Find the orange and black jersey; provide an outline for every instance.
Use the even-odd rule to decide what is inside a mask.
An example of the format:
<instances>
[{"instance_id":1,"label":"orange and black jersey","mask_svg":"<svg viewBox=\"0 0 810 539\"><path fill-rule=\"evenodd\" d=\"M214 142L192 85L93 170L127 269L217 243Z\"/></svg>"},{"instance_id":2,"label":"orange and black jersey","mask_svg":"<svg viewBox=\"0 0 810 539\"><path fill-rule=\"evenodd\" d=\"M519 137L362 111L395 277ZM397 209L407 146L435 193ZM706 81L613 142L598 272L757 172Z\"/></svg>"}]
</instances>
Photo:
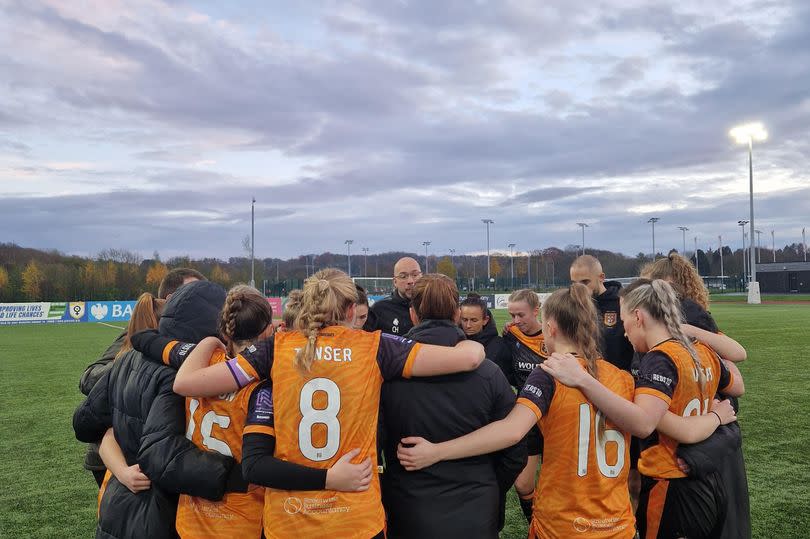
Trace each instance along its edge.
<instances>
[{"instance_id":1,"label":"orange and black jersey","mask_svg":"<svg viewBox=\"0 0 810 539\"><path fill-rule=\"evenodd\" d=\"M713 350L703 343L697 342L694 346L698 354L706 382L705 388L701 391L698 380L698 374L691 356L686 348L673 338L654 346L641 360L635 382L635 394L646 394L660 399L667 403L669 411L679 416L704 415L710 411L711 400L718 390L724 390L733 383L733 376ZM676 456L677 442L669 437L654 431L650 437L641 441L641 456L638 468L643 475L656 478L680 478L686 475L677 467Z\"/></svg>"},{"instance_id":2,"label":"orange and black jersey","mask_svg":"<svg viewBox=\"0 0 810 539\"><path fill-rule=\"evenodd\" d=\"M544 438L543 463L535 496L531 529L533 536L544 539L569 537L587 532L589 537L628 539L634 536L634 518L627 487L629 468L629 435L618 431L609 419L605 420L604 433L599 428L601 414L580 390L562 385L539 367L533 371L519 395L517 402L533 411ZM633 395L633 380L629 374L603 360L597 360L599 379L609 390L630 401Z\"/></svg>"},{"instance_id":3,"label":"orange and black jersey","mask_svg":"<svg viewBox=\"0 0 810 539\"><path fill-rule=\"evenodd\" d=\"M541 331L533 335L526 335L513 324L503 338L505 343L511 354L511 365L507 377L511 385L518 389L523 388L527 379L534 369L547 358L549 354L545 346L544 337Z\"/></svg>"}]
</instances>

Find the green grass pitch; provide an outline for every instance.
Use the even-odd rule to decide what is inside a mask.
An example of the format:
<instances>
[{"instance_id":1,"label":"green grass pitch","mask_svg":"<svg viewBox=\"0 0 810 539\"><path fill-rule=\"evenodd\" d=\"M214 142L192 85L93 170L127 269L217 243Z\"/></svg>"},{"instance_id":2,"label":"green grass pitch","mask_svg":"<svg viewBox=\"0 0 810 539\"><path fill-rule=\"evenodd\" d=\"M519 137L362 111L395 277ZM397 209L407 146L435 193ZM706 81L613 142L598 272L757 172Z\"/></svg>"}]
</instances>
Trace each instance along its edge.
<instances>
[{"instance_id":1,"label":"green grass pitch","mask_svg":"<svg viewBox=\"0 0 810 539\"><path fill-rule=\"evenodd\" d=\"M70 416L83 397L78 390L78 379L85 366L95 359L116 335L118 330L99 324L0 326L0 484L0 537L32 537L55 538L92 536L95 524L96 490L92 476L82 468L84 448L73 436ZM741 402L740 418L743 429L751 502L754 537L799 538L810 534L810 463L804 454L810 443L807 415L810 408L810 375L808 368L810 305L755 305L716 303L712 310L721 328L748 348L748 360L740 366L748 389ZM512 496L503 537L526 537L526 524ZM496 312L499 326L505 321L506 311Z\"/></svg>"}]
</instances>

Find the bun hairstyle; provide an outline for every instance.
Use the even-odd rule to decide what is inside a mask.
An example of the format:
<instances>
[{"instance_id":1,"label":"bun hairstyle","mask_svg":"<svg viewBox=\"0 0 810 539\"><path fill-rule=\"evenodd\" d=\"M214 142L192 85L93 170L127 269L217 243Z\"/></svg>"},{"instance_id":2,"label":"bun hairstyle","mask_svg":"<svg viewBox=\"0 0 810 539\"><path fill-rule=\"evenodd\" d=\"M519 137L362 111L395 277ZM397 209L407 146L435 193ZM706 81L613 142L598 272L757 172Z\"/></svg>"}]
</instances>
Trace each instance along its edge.
<instances>
[{"instance_id":1,"label":"bun hairstyle","mask_svg":"<svg viewBox=\"0 0 810 539\"><path fill-rule=\"evenodd\" d=\"M284 307L282 318L283 323L286 330L291 330L294 328L295 320L300 310L303 296L303 291L300 289L294 289L289 292L286 303Z\"/></svg>"},{"instance_id":2,"label":"bun hairstyle","mask_svg":"<svg viewBox=\"0 0 810 539\"><path fill-rule=\"evenodd\" d=\"M659 279L668 280L680 297L689 299L697 303L706 310L709 306L709 295L702 279L691 262L673 250L667 257L658 259L644 266L640 276L652 280Z\"/></svg>"},{"instance_id":3,"label":"bun hairstyle","mask_svg":"<svg viewBox=\"0 0 810 539\"><path fill-rule=\"evenodd\" d=\"M131 336L138 332L150 329L157 329L159 324L159 317L166 300L157 298L152 293L143 293L139 297L133 309L130 320L128 323L126 335L124 342L115 357L116 359L125 353L132 349L131 340Z\"/></svg>"},{"instance_id":4,"label":"bun hairstyle","mask_svg":"<svg viewBox=\"0 0 810 539\"><path fill-rule=\"evenodd\" d=\"M486 302L479 294L475 293L470 293L460 304L461 307L476 307L480 308L482 318L488 317L488 307Z\"/></svg>"},{"instance_id":5,"label":"bun hairstyle","mask_svg":"<svg viewBox=\"0 0 810 539\"><path fill-rule=\"evenodd\" d=\"M546 321L553 319L562 335L570 340L582 354L587 372L594 378L598 380L598 368L597 361L601 356L597 339L601 331L598 321L598 313L590 291L587 286L579 283L574 283L570 287L558 290L553 293L542 303L542 318ZM601 437L605 430L604 416L597 427Z\"/></svg>"},{"instance_id":6,"label":"bun hairstyle","mask_svg":"<svg viewBox=\"0 0 810 539\"><path fill-rule=\"evenodd\" d=\"M307 338L307 343L304 348L299 350L295 358L295 366L304 373L309 371L314 360L318 334L321 329L344 322L347 310L357 301L357 291L354 283L348 275L340 270L333 268L324 268L305 280L300 310L294 324L296 330L301 331Z\"/></svg>"},{"instance_id":7,"label":"bun hairstyle","mask_svg":"<svg viewBox=\"0 0 810 539\"><path fill-rule=\"evenodd\" d=\"M531 309L535 309L540 306L540 302L538 297L536 293L532 290L527 288L528 289L521 289L514 292L509 296L508 301L509 303L524 301L528 304Z\"/></svg>"},{"instance_id":8,"label":"bun hairstyle","mask_svg":"<svg viewBox=\"0 0 810 539\"><path fill-rule=\"evenodd\" d=\"M660 279L652 280L641 278L635 281L620 291L624 309L630 311L637 309L643 309L655 320L664 325L671 336L686 348L693 360L698 375L698 379L701 392L705 391L706 378L697 352L692 343L691 339L685 335L681 329L682 317L680 302L673 288L667 281Z\"/></svg>"},{"instance_id":9,"label":"bun hairstyle","mask_svg":"<svg viewBox=\"0 0 810 539\"><path fill-rule=\"evenodd\" d=\"M219 321L218 328L220 333L226 340L226 352L229 357L235 357L244 346L259 337L272 323L272 309L267 299L255 288L245 285L236 285L228 291Z\"/></svg>"},{"instance_id":10,"label":"bun hairstyle","mask_svg":"<svg viewBox=\"0 0 810 539\"><path fill-rule=\"evenodd\" d=\"M423 276L414 284L411 305L420 320L430 319L435 320L453 320L459 307L459 293L455 282L444 274L432 273Z\"/></svg>"}]
</instances>

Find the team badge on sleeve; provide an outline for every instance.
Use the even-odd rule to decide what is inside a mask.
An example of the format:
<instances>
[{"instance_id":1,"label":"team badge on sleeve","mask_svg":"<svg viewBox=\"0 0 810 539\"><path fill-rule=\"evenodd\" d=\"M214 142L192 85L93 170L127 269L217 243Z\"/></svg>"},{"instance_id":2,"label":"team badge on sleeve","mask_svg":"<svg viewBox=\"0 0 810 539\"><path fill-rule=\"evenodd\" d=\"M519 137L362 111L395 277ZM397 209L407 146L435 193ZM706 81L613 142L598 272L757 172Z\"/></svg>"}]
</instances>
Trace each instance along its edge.
<instances>
[{"instance_id":1,"label":"team badge on sleeve","mask_svg":"<svg viewBox=\"0 0 810 539\"><path fill-rule=\"evenodd\" d=\"M603 321L604 325L608 327L612 327L616 325L618 317L617 316L617 312L614 311L604 312Z\"/></svg>"}]
</instances>

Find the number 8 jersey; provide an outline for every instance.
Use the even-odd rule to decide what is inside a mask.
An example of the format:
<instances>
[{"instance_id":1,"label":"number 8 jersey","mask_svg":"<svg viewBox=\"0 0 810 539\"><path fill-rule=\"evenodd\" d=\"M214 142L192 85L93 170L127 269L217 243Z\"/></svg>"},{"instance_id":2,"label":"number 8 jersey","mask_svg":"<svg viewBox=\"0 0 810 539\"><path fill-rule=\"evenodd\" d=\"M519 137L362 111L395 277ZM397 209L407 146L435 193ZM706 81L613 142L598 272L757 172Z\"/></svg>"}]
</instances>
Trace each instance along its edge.
<instances>
[{"instance_id":1,"label":"number 8 jersey","mask_svg":"<svg viewBox=\"0 0 810 539\"><path fill-rule=\"evenodd\" d=\"M255 379L268 379L272 385L272 414L265 414L265 426L250 424L244 432L262 432L276 437L275 457L314 468L328 469L344 454L356 448L361 450L354 463L370 457L376 468L376 437L380 389L384 380L408 376L420 345L411 340L378 332L369 333L340 326L331 326L319 332L315 359L308 373L295 368L294 359L297 351L306 345L307 337L298 331L281 333L248 349L229 365L240 387ZM266 537L352 537L368 539L384 529L384 517L378 477L373 473L371 485L366 492L348 493L323 490L303 491L266 490L264 516Z\"/></svg>"}]
</instances>

